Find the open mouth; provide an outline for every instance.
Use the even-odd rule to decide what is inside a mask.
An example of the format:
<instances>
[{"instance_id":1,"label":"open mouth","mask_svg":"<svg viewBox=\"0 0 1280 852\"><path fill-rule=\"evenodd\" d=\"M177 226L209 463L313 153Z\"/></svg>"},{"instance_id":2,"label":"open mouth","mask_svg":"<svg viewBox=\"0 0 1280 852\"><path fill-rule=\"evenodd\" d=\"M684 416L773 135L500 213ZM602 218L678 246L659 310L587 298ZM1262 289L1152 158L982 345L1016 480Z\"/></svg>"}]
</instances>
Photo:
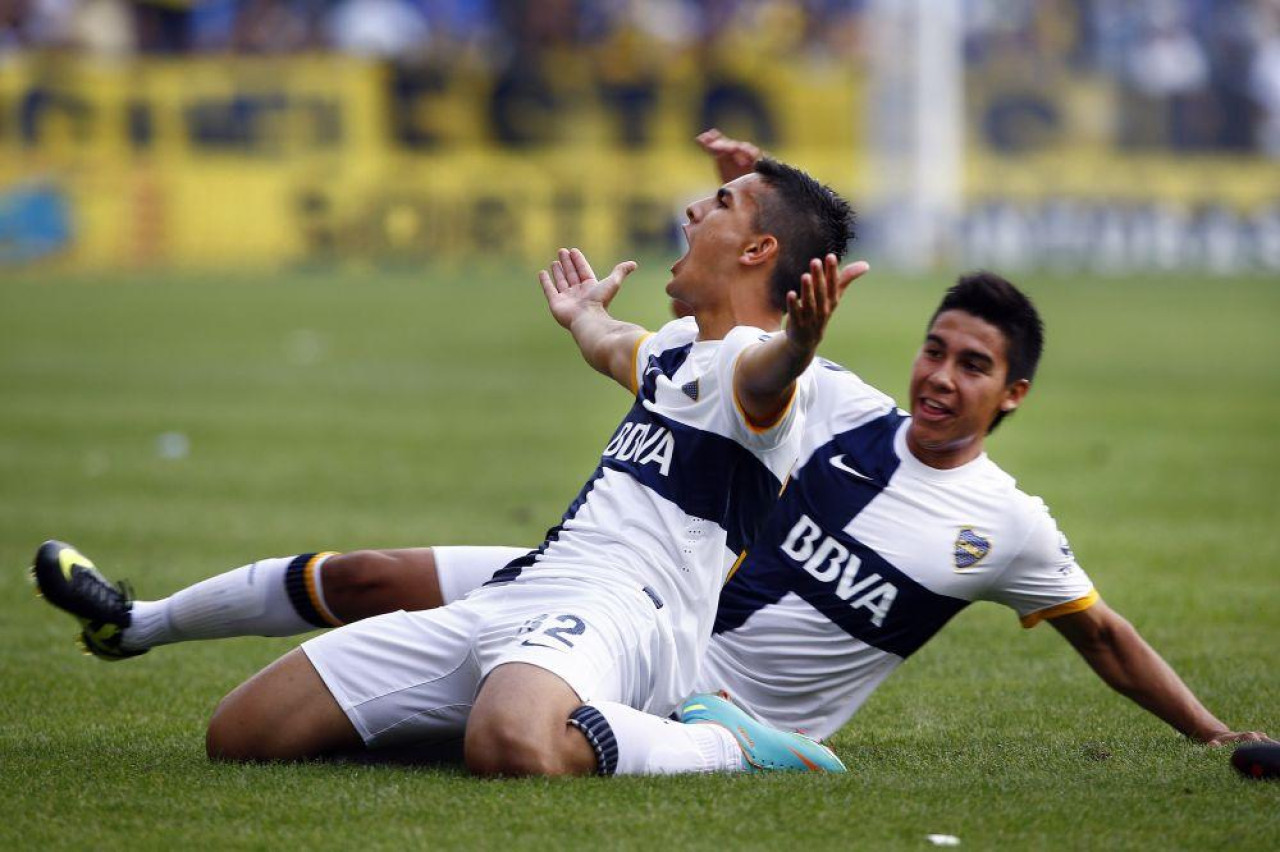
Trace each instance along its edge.
<instances>
[{"instance_id":1,"label":"open mouth","mask_svg":"<svg viewBox=\"0 0 1280 852\"><path fill-rule=\"evenodd\" d=\"M950 408L933 399L926 397L919 397L917 401L917 415L925 419L935 421L945 419L953 414Z\"/></svg>"},{"instance_id":2,"label":"open mouth","mask_svg":"<svg viewBox=\"0 0 1280 852\"><path fill-rule=\"evenodd\" d=\"M685 261L689 260L689 249L686 248L684 254L676 258L676 263L671 265L671 269L672 275L675 275L677 270L681 267L685 265Z\"/></svg>"},{"instance_id":3,"label":"open mouth","mask_svg":"<svg viewBox=\"0 0 1280 852\"><path fill-rule=\"evenodd\" d=\"M674 262L670 268L670 272L674 274L683 266L687 259L691 250L690 231L690 223L686 222L679 227L684 238L684 253Z\"/></svg>"}]
</instances>

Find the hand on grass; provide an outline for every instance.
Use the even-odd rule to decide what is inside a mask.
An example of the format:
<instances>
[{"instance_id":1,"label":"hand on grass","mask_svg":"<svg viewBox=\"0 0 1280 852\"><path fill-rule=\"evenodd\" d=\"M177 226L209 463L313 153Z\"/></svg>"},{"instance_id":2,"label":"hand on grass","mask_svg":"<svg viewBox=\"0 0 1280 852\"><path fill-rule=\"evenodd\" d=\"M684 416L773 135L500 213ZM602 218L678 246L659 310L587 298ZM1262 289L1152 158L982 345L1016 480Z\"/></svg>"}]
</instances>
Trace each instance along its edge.
<instances>
[{"instance_id":1,"label":"hand on grass","mask_svg":"<svg viewBox=\"0 0 1280 852\"><path fill-rule=\"evenodd\" d=\"M1226 731L1204 741L1206 745L1216 747L1254 742L1269 743L1278 742L1262 732L1252 731L1238 732Z\"/></svg>"}]
</instances>

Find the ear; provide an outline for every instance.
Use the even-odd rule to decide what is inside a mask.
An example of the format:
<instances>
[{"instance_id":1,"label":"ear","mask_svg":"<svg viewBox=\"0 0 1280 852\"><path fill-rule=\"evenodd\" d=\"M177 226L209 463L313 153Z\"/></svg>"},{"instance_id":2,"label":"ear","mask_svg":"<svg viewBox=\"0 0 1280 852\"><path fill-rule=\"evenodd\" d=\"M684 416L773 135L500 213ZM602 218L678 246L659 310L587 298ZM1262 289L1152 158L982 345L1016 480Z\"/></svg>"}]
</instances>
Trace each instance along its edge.
<instances>
[{"instance_id":1,"label":"ear","mask_svg":"<svg viewBox=\"0 0 1280 852\"><path fill-rule=\"evenodd\" d=\"M777 240L773 235L765 234L757 237L743 249L738 260L745 265L752 266L760 265L768 262L776 256L779 250L779 245Z\"/></svg>"},{"instance_id":2,"label":"ear","mask_svg":"<svg viewBox=\"0 0 1280 852\"><path fill-rule=\"evenodd\" d=\"M1017 408L1029 392L1031 385L1030 381L1026 379L1020 379L1007 386L1005 390L1005 396L1000 405L1000 410L1005 413L1011 412Z\"/></svg>"}]
</instances>

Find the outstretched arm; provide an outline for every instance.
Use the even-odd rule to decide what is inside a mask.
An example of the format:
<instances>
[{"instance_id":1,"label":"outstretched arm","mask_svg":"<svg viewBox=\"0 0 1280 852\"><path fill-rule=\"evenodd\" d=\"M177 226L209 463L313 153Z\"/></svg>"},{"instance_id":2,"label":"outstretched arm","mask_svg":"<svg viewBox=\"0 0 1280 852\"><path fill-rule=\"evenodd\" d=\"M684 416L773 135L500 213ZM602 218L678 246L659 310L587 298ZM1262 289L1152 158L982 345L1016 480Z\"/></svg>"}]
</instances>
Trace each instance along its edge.
<instances>
[{"instance_id":1,"label":"outstretched arm","mask_svg":"<svg viewBox=\"0 0 1280 852\"><path fill-rule=\"evenodd\" d=\"M738 360L734 380L736 397L749 422L758 426L771 425L784 412L795 392L795 382L812 361L830 318L849 283L869 271L868 263L859 261L840 269L835 254L829 254L824 260L812 259L809 271L802 276L799 293L791 290L787 299L788 316L785 333L745 350Z\"/></svg>"},{"instance_id":2,"label":"outstretched arm","mask_svg":"<svg viewBox=\"0 0 1280 852\"><path fill-rule=\"evenodd\" d=\"M762 156L761 150L752 143L730 138L717 129L713 128L698 135L695 140L714 160L722 182L726 183L753 171L755 164Z\"/></svg>"},{"instance_id":3,"label":"outstretched arm","mask_svg":"<svg viewBox=\"0 0 1280 852\"><path fill-rule=\"evenodd\" d=\"M640 326L615 319L608 312L607 308L624 280L638 265L633 261L625 261L617 265L606 279L598 280L583 253L576 248L571 250L561 249L550 270L541 270L538 277L552 314L558 323L569 330L588 364L630 390L634 390L633 359L634 352L647 331Z\"/></svg>"},{"instance_id":4,"label":"outstretched arm","mask_svg":"<svg viewBox=\"0 0 1280 852\"><path fill-rule=\"evenodd\" d=\"M1051 619L1050 623L1067 639L1107 684L1188 737L1210 745L1270 740L1264 733L1252 731L1234 732L1204 707L1173 670L1124 618L1100 601L1087 609Z\"/></svg>"}]
</instances>

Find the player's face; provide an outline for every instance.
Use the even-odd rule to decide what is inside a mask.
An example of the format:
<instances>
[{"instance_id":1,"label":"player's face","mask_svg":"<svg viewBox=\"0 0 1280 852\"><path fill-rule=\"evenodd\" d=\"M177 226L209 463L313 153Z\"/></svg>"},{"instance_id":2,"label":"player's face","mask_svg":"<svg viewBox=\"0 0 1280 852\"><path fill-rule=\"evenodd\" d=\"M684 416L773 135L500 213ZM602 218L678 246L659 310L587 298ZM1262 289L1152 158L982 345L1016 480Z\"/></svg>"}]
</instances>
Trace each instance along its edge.
<instances>
[{"instance_id":1,"label":"player's face","mask_svg":"<svg viewBox=\"0 0 1280 852\"><path fill-rule=\"evenodd\" d=\"M989 323L962 310L950 310L938 315L928 332L924 343L913 365L910 387L910 408L912 419L907 436L908 446L921 461L939 468L957 467L981 454L986 433L998 413L1015 409L1030 388L1026 379L1007 384L1007 343L1002 331Z\"/></svg>"},{"instance_id":2,"label":"player's face","mask_svg":"<svg viewBox=\"0 0 1280 852\"><path fill-rule=\"evenodd\" d=\"M760 193L770 191L758 174L750 173L723 185L716 194L691 204L686 210L687 223L683 226L689 249L671 268L672 278L666 289L669 296L696 309L703 300L708 287L733 282L738 263L751 249L760 236L754 226L759 206Z\"/></svg>"}]
</instances>

